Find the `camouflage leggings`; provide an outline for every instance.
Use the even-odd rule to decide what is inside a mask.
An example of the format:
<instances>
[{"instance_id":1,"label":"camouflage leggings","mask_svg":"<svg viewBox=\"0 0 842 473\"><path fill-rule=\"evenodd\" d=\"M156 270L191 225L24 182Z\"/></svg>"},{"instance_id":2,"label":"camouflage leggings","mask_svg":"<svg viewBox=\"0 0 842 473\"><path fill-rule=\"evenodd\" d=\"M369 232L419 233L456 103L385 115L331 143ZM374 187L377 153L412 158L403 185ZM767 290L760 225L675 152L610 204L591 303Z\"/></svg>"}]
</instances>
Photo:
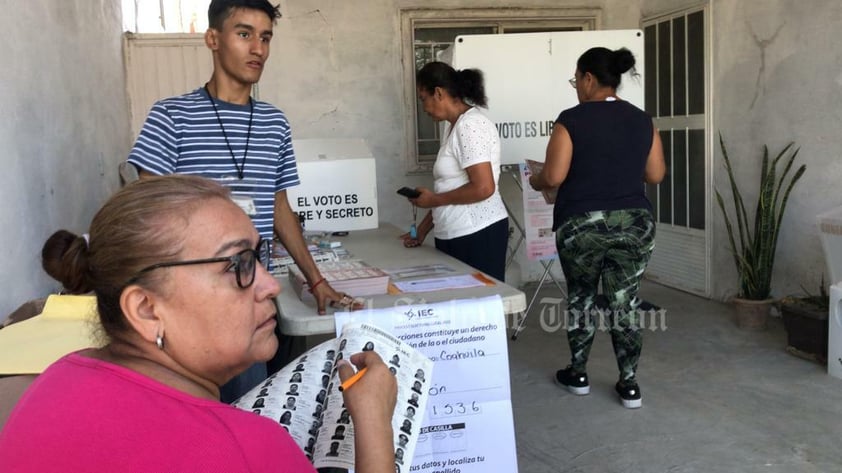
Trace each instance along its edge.
<instances>
[{"instance_id":1,"label":"camouflage leggings","mask_svg":"<svg viewBox=\"0 0 842 473\"><path fill-rule=\"evenodd\" d=\"M571 217L560 226L556 233L557 250L567 283L568 295L568 334L573 370L585 373L589 354L597 328L606 329L606 314L621 381L634 381L642 345L638 292L642 275L654 248L655 223L648 209L628 209L630 210L597 211ZM602 280L602 295L597 296L600 279Z\"/></svg>"}]
</instances>

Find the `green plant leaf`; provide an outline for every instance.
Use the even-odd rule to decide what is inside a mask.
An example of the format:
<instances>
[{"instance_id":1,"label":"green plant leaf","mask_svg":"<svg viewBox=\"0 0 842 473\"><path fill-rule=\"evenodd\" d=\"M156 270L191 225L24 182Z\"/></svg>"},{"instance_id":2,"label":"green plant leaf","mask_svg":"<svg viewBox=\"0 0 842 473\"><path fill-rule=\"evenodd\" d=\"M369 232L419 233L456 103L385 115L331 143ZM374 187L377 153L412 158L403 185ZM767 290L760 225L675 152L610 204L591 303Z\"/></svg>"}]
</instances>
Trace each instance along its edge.
<instances>
[{"instance_id":1,"label":"green plant leaf","mask_svg":"<svg viewBox=\"0 0 842 473\"><path fill-rule=\"evenodd\" d=\"M769 298L771 294L771 284L778 238L788 198L795 184L803 176L807 165L801 165L790 179L789 174L799 151L798 147L791 152L794 142L788 144L770 161L768 147L764 145L761 162L761 172L757 200L751 220L746 210L742 194L735 178L731 160L721 133L719 137L723 160L731 188L736 226L736 233L722 196L719 191L715 189L718 205L723 214L730 247L738 274L740 290L739 296L748 299L760 300ZM778 167L783 160L784 165L782 171L778 174Z\"/></svg>"}]
</instances>

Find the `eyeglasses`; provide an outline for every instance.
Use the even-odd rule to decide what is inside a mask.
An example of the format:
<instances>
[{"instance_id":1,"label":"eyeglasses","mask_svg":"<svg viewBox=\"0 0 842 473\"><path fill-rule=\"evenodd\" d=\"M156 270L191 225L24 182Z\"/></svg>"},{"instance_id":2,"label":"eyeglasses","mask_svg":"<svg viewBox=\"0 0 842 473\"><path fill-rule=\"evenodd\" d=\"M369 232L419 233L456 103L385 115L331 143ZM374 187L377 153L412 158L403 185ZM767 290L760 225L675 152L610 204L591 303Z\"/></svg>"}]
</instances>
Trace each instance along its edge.
<instances>
[{"instance_id":1,"label":"eyeglasses","mask_svg":"<svg viewBox=\"0 0 842 473\"><path fill-rule=\"evenodd\" d=\"M259 262L264 268L268 270L270 257L270 242L267 240L260 239L255 249L245 249L231 256L223 257L180 261L164 262L155 264L142 269L133 277L129 280L128 285L136 282L143 274L159 268L187 265L207 264L221 262L228 262L225 272L234 271L236 275L236 279L238 287L245 289L251 286L255 279L257 263Z\"/></svg>"},{"instance_id":2,"label":"eyeglasses","mask_svg":"<svg viewBox=\"0 0 842 473\"><path fill-rule=\"evenodd\" d=\"M569 84L575 89L576 88L577 80L575 76L574 77L568 80Z\"/></svg>"}]
</instances>

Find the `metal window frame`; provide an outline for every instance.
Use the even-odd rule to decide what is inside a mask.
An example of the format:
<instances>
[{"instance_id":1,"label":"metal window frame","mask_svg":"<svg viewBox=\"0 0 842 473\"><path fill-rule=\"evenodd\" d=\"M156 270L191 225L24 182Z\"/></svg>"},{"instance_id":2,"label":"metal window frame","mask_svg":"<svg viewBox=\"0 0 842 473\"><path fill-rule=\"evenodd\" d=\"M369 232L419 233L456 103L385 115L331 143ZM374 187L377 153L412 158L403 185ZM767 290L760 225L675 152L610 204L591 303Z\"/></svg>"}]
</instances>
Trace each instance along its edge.
<instances>
[{"instance_id":1,"label":"metal window frame","mask_svg":"<svg viewBox=\"0 0 842 473\"><path fill-rule=\"evenodd\" d=\"M674 138L674 131L680 131L687 133L692 129L705 130L706 136L705 159L710 162L709 156L711 151L710 132L710 94L709 87L711 75L710 70L706 70L704 87L705 99L705 113L689 115L689 61L685 61L684 68L685 92L685 114L680 116L674 115L675 104L673 99L670 104L670 117L654 116L653 120L658 130L669 130L671 138ZM660 47L658 39L659 31L656 25L681 17L685 18L684 40L685 56L687 56L688 44L687 38L688 30L686 18L690 15L701 12L704 16L705 26L705 49L703 61L709 66L709 28L710 16L707 4L703 4L642 20L642 27L655 26L654 31L656 36L655 43L656 57ZM655 81L655 103L652 108L656 113L660 112L660 84L657 80L657 71L650 71L649 77L653 77ZM670 28L670 65L671 69L670 94L674 97L674 77L672 48L674 44L673 34L675 29ZM705 231L710 227L710 192L706 190L705 200L706 204ZM660 215L660 195L661 189L659 185L654 200L657 214ZM686 193L689 197L689 166L687 166L685 179ZM687 222L685 226L689 229L689 199L685 204L686 208ZM685 139L685 154L689 162L689 139ZM670 225L674 225L674 205L671 205ZM674 203L674 189L671 181L670 186L670 200ZM706 189L709 188L710 173L706 171ZM674 152L671 145L669 152L669 160L673 159ZM670 170L675 168L670 160ZM674 139L670 142L674 144ZM658 64L656 60L656 69Z\"/></svg>"}]
</instances>

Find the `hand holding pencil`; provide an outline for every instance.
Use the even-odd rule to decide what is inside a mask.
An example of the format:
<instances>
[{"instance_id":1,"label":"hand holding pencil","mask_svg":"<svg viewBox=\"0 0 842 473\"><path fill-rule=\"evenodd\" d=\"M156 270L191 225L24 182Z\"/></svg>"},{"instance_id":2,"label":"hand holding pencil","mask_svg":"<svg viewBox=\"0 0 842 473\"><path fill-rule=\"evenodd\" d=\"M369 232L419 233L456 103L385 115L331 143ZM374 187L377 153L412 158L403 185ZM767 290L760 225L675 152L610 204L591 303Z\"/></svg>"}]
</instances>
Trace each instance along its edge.
<instances>
[{"instance_id":1,"label":"hand holding pencil","mask_svg":"<svg viewBox=\"0 0 842 473\"><path fill-rule=\"evenodd\" d=\"M393 433L391 423L395 409L397 393L397 384L395 378L377 353L373 351L366 351L351 355L349 361L341 360L337 363L343 398L354 424L355 436L355 471L363 473L386 471L393 471L394 463ZM352 364L357 367L356 373Z\"/></svg>"},{"instance_id":2,"label":"hand holding pencil","mask_svg":"<svg viewBox=\"0 0 842 473\"><path fill-rule=\"evenodd\" d=\"M368 368L364 367L358 371L353 375L349 378L342 382L342 383L338 388L339 391L342 392L346 389L350 388L354 384L364 375Z\"/></svg>"},{"instance_id":3,"label":"hand holding pencil","mask_svg":"<svg viewBox=\"0 0 842 473\"><path fill-rule=\"evenodd\" d=\"M343 397L353 419L357 415L365 417L369 417L377 411L385 418L391 420L396 402L397 388L396 380L378 354L372 350L351 355L348 361L338 361L338 372L341 383L340 389L343 393ZM355 373L353 365L358 368Z\"/></svg>"}]
</instances>

